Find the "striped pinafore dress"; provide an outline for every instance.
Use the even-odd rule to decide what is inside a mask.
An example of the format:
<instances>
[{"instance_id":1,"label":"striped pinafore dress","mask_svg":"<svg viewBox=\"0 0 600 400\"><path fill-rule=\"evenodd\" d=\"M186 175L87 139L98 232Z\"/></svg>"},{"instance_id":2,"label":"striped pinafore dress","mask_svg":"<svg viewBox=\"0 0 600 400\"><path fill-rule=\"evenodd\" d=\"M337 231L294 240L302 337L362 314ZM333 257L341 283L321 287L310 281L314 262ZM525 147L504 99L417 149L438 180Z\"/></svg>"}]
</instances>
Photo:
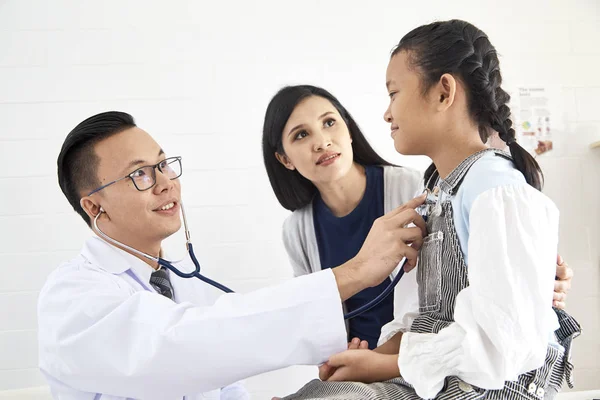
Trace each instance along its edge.
<instances>
[{"instance_id":1,"label":"striped pinafore dress","mask_svg":"<svg viewBox=\"0 0 600 400\"><path fill-rule=\"evenodd\" d=\"M427 228L428 234L420 251L417 272L419 303L419 314L414 320L409 331L419 333L437 333L454 322L454 309L457 295L469 285L467 269L454 224L451 200L437 201L430 196L426 204ZM437 394L436 399L461 399L534 400L553 399L562 385L564 378L572 388L571 342L580 332L580 327L574 319L562 310L555 309L561 327L554 333L560 346L549 346L544 364L539 369L520 375L517 381L507 381L502 390L486 390L469 384L454 376L447 377L443 389ZM400 377L384 382L368 384L353 382L325 382L314 380L308 383L296 393L284 398L288 400L312 399L375 400L385 399L414 400L420 399L410 384ZM509 154L492 148L472 155L461 163L446 179L440 181L436 172L432 177L430 190L439 183L439 189L450 195L456 193L469 169L476 161L488 152L493 151L499 157L511 158Z\"/></svg>"}]
</instances>

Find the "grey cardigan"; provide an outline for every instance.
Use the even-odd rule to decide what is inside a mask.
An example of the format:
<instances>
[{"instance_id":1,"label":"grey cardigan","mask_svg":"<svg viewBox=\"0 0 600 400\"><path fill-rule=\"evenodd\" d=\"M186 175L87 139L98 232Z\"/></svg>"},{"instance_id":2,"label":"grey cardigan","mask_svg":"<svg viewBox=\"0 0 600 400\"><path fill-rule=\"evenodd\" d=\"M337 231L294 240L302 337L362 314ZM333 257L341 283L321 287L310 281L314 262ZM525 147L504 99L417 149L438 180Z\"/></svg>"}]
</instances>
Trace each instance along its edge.
<instances>
[{"instance_id":1,"label":"grey cardigan","mask_svg":"<svg viewBox=\"0 0 600 400\"><path fill-rule=\"evenodd\" d=\"M321 266L313 219L313 207L311 202L306 206L293 212L285 221L283 225L283 241L293 269L294 276L298 276L316 272L321 270ZM384 166L384 213L387 213L415 197L422 186L422 176L420 172L406 167L400 167ZM396 276L397 268L390 277Z\"/></svg>"},{"instance_id":2,"label":"grey cardigan","mask_svg":"<svg viewBox=\"0 0 600 400\"><path fill-rule=\"evenodd\" d=\"M298 276L321 271L321 266L314 226L312 201L306 206L293 212L283 223L283 241L293 269L294 276ZM384 213L391 211L418 195L423 189L422 174L415 170L403 167L384 166ZM418 289L415 270L404 275L394 290L394 320L401 320L408 313L415 309L418 303ZM379 346L393 336L394 321L382 327ZM398 265L389 277L393 280L399 269Z\"/></svg>"}]
</instances>

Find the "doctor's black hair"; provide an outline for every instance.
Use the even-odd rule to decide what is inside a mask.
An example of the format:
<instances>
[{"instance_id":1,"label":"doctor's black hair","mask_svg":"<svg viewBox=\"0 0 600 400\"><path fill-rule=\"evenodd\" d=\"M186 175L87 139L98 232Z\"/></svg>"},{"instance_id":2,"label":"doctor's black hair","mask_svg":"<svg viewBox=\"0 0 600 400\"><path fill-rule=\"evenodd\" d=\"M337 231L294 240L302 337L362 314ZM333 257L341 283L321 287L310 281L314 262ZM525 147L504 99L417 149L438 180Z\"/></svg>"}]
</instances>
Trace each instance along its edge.
<instances>
[{"instance_id":1,"label":"doctor's black hair","mask_svg":"<svg viewBox=\"0 0 600 400\"><path fill-rule=\"evenodd\" d=\"M509 94L501 88L502 79L497 52L485 33L470 23L458 20L436 22L418 27L404 36L392 52L392 57L403 51L407 52L411 67L416 67L421 76L421 83L424 94L437 83L443 74L449 73L463 83L468 97L468 108L472 117L478 124L481 139L486 142L492 130L498 132L499 136L509 147L515 167L523 174L528 184L540 190L543 182L543 174L538 164L532 156L516 142L515 134L510 117ZM425 174L426 183L435 171L435 167L432 163Z\"/></svg>"},{"instance_id":2,"label":"doctor's black hair","mask_svg":"<svg viewBox=\"0 0 600 400\"><path fill-rule=\"evenodd\" d=\"M100 141L125 130L137 126L132 116L123 112L111 111L98 114L88 118L76 126L66 137L57 160L58 182L62 191L73 208L84 220L91 227L91 220L80 205L80 200L84 191L92 190L102 184L97 176L97 168L100 160L94 150L94 146Z\"/></svg>"},{"instance_id":3,"label":"doctor's black hair","mask_svg":"<svg viewBox=\"0 0 600 400\"><path fill-rule=\"evenodd\" d=\"M337 110L348 127L352 140L353 158L356 163L363 165L392 165L378 155L370 145L352 116L331 93L322 88L309 85L298 85L296 86L287 86L279 90L269 103L266 111L263 128L262 145L264 162L272 188L278 200L283 207L291 211L301 208L310 203L317 191L315 185L296 170L290 170L286 168L277 160L275 153L284 154L282 138L283 130L287 122L297 105L305 99L314 96L321 97L329 101Z\"/></svg>"}]
</instances>

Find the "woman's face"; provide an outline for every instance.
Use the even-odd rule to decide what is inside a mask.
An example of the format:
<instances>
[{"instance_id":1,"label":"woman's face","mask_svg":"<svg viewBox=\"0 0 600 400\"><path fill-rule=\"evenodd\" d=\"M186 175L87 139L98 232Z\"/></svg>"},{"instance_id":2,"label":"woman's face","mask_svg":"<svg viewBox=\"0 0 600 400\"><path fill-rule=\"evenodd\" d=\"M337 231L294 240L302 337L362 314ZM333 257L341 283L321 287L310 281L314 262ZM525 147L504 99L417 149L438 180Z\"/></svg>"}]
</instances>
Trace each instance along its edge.
<instances>
[{"instance_id":1,"label":"woman's face","mask_svg":"<svg viewBox=\"0 0 600 400\"><path fill-rule=\"evenodd\" d=\"M352 139L347 125L337 110L327 99L317 96L311 96L301 101L296 107L290 116L282 132L282 139L284 154L275 153L277 158L287 169L296 170L303 176L315 184L333 182L345 176L353 165L353 158Z\"/></svg>"}]
</instances>

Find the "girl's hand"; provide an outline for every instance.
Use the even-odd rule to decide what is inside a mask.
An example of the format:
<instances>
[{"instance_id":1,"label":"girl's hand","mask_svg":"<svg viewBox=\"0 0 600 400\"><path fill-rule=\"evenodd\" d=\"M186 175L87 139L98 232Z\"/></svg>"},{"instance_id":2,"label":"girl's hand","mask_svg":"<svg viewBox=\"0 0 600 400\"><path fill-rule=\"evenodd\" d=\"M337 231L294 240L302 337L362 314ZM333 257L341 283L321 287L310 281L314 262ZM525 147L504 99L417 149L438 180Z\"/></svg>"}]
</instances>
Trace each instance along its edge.
<instances>
[{"instance_id":1,"label":"girl's hand","mask_svg":"<svg viewBox=\"0 0 600 400\"><path fill-rule=\"evenodd\" d=\"M331 357L327 364L336 369L327 381L357 381L366 383L379 382L391 379L400 376L397 355L382 354L369 350L360 349L356 350L348 350Z\"/></svg>"},{"instance_id":2,"label":"girl's hand","mask_svg":"<svg viewBox=\"0 0 600 400\"><path fill-rule=\"evenodd\" d=\"M337 369L331 366L326 362L319 367L319 378L323 381L327 381L336 370ZM348 344L348 350L368 349L368 342L363 340L362 342L359 338L353 338Z\"/></svg>"}]
</instances>

